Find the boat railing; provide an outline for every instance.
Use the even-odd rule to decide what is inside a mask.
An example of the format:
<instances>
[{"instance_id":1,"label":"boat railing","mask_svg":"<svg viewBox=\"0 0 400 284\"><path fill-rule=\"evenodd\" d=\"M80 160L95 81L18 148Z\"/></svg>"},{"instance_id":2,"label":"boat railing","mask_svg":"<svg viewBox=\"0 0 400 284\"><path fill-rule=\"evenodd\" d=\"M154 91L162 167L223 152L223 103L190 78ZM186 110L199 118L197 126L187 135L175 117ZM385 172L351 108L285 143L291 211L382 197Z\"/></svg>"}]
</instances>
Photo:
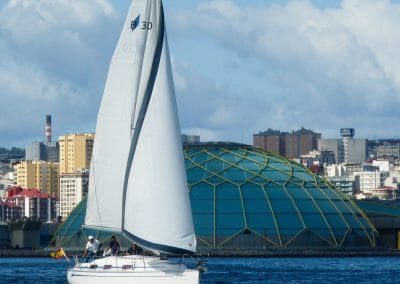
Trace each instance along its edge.
<instances>
[{"instance_id":1,"label":"boat railing","mask_svg":"<svg viewBox=\"0 0 400 284\"><path fill-rule=\"evenodd\" d=\"M145 270L147 269L146 256L144 255L135 255L135 257L132 257L130 262L123 261L122 263L118 257L125 256L125 254L121 254L119 255L115 255L115 260L111 263L105 263L101 261L105 256L96 255L94 256L82 256L74 255L73 258L74 262L70 262L70 269L97 270L104 270L129 271L134 270L139 268ZM194 269L198 269L200 273L207 271L206 264L209 256L190 256L188 259L185 255L181 255L180 260L174 262L179 265L178 271L183 274L186 268L187 262L195 262Z\"/></svg>"},{"instance_id":2,"label":"boat railing","mask_svg":"<svg viewBox=\"0 0 400 284\"><path fill-rule=\"evenodd\" d=\"M122 264L120 267L118 264L118 257L125 256L123 253L119 255L115 255L115 263L110 265L111 264L105 264L101 266L99 264L99 260L104 259L105 256L96 255L94 256L83 256L73 255L73 262L70 262L70 268L87 269L110 269L112 268L116 270L127 270L134 269L138 268L137 261L143 262L143 269L146 269L146 263L144 255L135 255L136 257L131 259L131 265Z\"/></svg>"}]
</instances>

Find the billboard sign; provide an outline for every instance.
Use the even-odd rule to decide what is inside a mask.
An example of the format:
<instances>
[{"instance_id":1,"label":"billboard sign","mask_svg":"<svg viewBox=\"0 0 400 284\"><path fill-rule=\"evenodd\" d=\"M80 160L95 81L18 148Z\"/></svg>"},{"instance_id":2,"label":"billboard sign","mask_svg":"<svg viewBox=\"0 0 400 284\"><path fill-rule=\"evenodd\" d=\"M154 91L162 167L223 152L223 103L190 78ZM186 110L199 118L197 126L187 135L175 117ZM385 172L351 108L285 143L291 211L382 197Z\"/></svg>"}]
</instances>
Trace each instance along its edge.
<instances>
[{"instance_id":1,"label":"billboard sign","mask_svg":"<svg viewBox=\"0 0 400 284\"><path fill-rule=\"evenodd\" d=\"M354 137L355 130L353 129L355 128L341 128L340 131L341 136L344 137Z\"/></svg>"}]
</instances>

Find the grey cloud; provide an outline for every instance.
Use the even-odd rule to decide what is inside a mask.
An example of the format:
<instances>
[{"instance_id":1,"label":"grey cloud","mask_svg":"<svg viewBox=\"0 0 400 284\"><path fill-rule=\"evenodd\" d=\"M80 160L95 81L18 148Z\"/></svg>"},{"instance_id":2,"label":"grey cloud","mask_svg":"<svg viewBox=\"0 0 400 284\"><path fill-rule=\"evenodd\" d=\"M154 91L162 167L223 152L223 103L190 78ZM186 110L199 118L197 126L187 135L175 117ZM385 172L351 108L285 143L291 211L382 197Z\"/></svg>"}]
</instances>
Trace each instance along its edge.
<instances>
[{"instance_id":1,"label":"grey cloud","mask_svg":"<svg viewBox=\"0 0 400 284\"><path fill-rule=\"evenodd\" d=\"M356 127L357 136L382 137L395 136L400 132L398 111L400 79L400 53L396 52L400 44L400 36L397 30L400 25L400 7L388 1L356 0L344 1L335 8L320 9L307 1L286 1L282 4L262 4L252 6L251 2L215 0L202 2L194 8L187 4L184 9L169 11L166 5L168 31L171 47L181 41L196 43L203 40L215 43L224 56L223 74L212 76L196 67L195 60L183 62L181 54L174 54L174 77L182 127L184 131L197 132L207 139L220 139L251 143L251 134L267 127L289 130L303 126L313 128L332 138L342 126ZM103 0L74 1L66 0L14 0L0 8L0 94L2 109L0 124L0 144L11 145L17 141L22 144L41 137L44 115L51 112L54 116L54 126L59 135L68 131L93 131L108 65L118 36L124 15L119 15L112 6L115 2ZM211 55L198 54L203 62L209 60L209 71L215 68Z\"/></svg>"},{"instance_id":2,"label":"grey cloud","mask_svg":"<svg viewBox=\"0 0 400 284\"><path fill-rule=\"evenodd\" d=\"M241 113L258 112L257 119L248 122L248 130L253 125L261 129L266 127L292 129L303 125L333 135L340 127L351 125L359 129L358 134L371 137L375 135L388 136L397 136L399 115L396 110L400 100L400 56L397 50L400 45L400 35L397 30L400 25L400 6L389 1L353 0L343 1L338 8L321 9L306 1L290 1L282 5L239 5L237 1L213 1L199 3L196 9L179 11L172 21L175 29L179 30L176 36L189 40L193 35L218 42L221 48L235 51L237 55L262 61L266 88L274 87L263 93L270 99L271 95L279 98L280 104L269 104L267 109L258 96L251 98L246 92L236 94L238 103L247 99L252 102L242 106ZM262 93L263 85L255 86L256 93ZM220 109L224 109L224 103L220 102Z\"/></svg>"},{"instance_id":3,"label":"grey cloud","mask_svg":"<svg viewBox=\"0 0 400 284\"><path fill-rule=\"evenodd\" d=\"M116 42L121 19L109 2L105 0L73 1L62 0L58 1L42 0L14 0L8 2L0 11L0 94L3 107L1 116L0 129L1 144L7 146L17 142L21 146L34 139L42 139L44 114L53 114L55 134L61 135L66 132L94 131L95 119L104 84L108 63Z\"/></svg>"}]
</instances>

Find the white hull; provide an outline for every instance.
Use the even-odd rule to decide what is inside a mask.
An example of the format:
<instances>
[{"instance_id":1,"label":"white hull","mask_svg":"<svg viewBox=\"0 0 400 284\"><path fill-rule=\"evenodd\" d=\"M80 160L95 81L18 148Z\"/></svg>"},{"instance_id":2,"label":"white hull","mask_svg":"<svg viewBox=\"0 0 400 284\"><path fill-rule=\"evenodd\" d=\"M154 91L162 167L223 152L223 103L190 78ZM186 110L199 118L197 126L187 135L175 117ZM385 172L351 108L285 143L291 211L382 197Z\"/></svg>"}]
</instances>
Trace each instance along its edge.
<instances>
[{"instance_id":1,"label":"white hull","mask_svg":"<svg viewBox=\"0 0 400 284\"><path fill-rule=\"evenodd\" d=\"M197 270L189 269L183 264L175 264L168 261L153 257L133 256L110 256L87 263L81 263L77 264L67 272L68 282L72 284L85 283L85 284L112 283L133 283L138 284L161 283L166 283L199 284L199 273Z\"/></svg>"}]
</instances>

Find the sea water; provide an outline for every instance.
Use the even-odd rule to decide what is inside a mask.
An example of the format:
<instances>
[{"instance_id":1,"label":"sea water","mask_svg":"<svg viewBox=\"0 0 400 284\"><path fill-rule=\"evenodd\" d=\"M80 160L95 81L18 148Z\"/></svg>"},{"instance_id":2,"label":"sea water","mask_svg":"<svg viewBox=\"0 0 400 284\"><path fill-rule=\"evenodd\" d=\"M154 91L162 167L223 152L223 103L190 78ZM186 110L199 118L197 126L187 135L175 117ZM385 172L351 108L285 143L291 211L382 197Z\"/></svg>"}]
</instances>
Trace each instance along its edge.
<instances>
[{"instance_id":1,"label":"sea water","mask_svg":"<svg viewBox=\"0 0 400 284\"><path fill-rule=\"evenodd\" d=\"M208 271L202 275L201 283L238 283L242 284L253 283L374 283L400 283L400 258L394 257L335 257L323 258L210 258L207 265ZM54 260L50 258L0 258L0 283L66 283L66 270L69 264L64 260Z\"/></svg>"}]
</instances>

